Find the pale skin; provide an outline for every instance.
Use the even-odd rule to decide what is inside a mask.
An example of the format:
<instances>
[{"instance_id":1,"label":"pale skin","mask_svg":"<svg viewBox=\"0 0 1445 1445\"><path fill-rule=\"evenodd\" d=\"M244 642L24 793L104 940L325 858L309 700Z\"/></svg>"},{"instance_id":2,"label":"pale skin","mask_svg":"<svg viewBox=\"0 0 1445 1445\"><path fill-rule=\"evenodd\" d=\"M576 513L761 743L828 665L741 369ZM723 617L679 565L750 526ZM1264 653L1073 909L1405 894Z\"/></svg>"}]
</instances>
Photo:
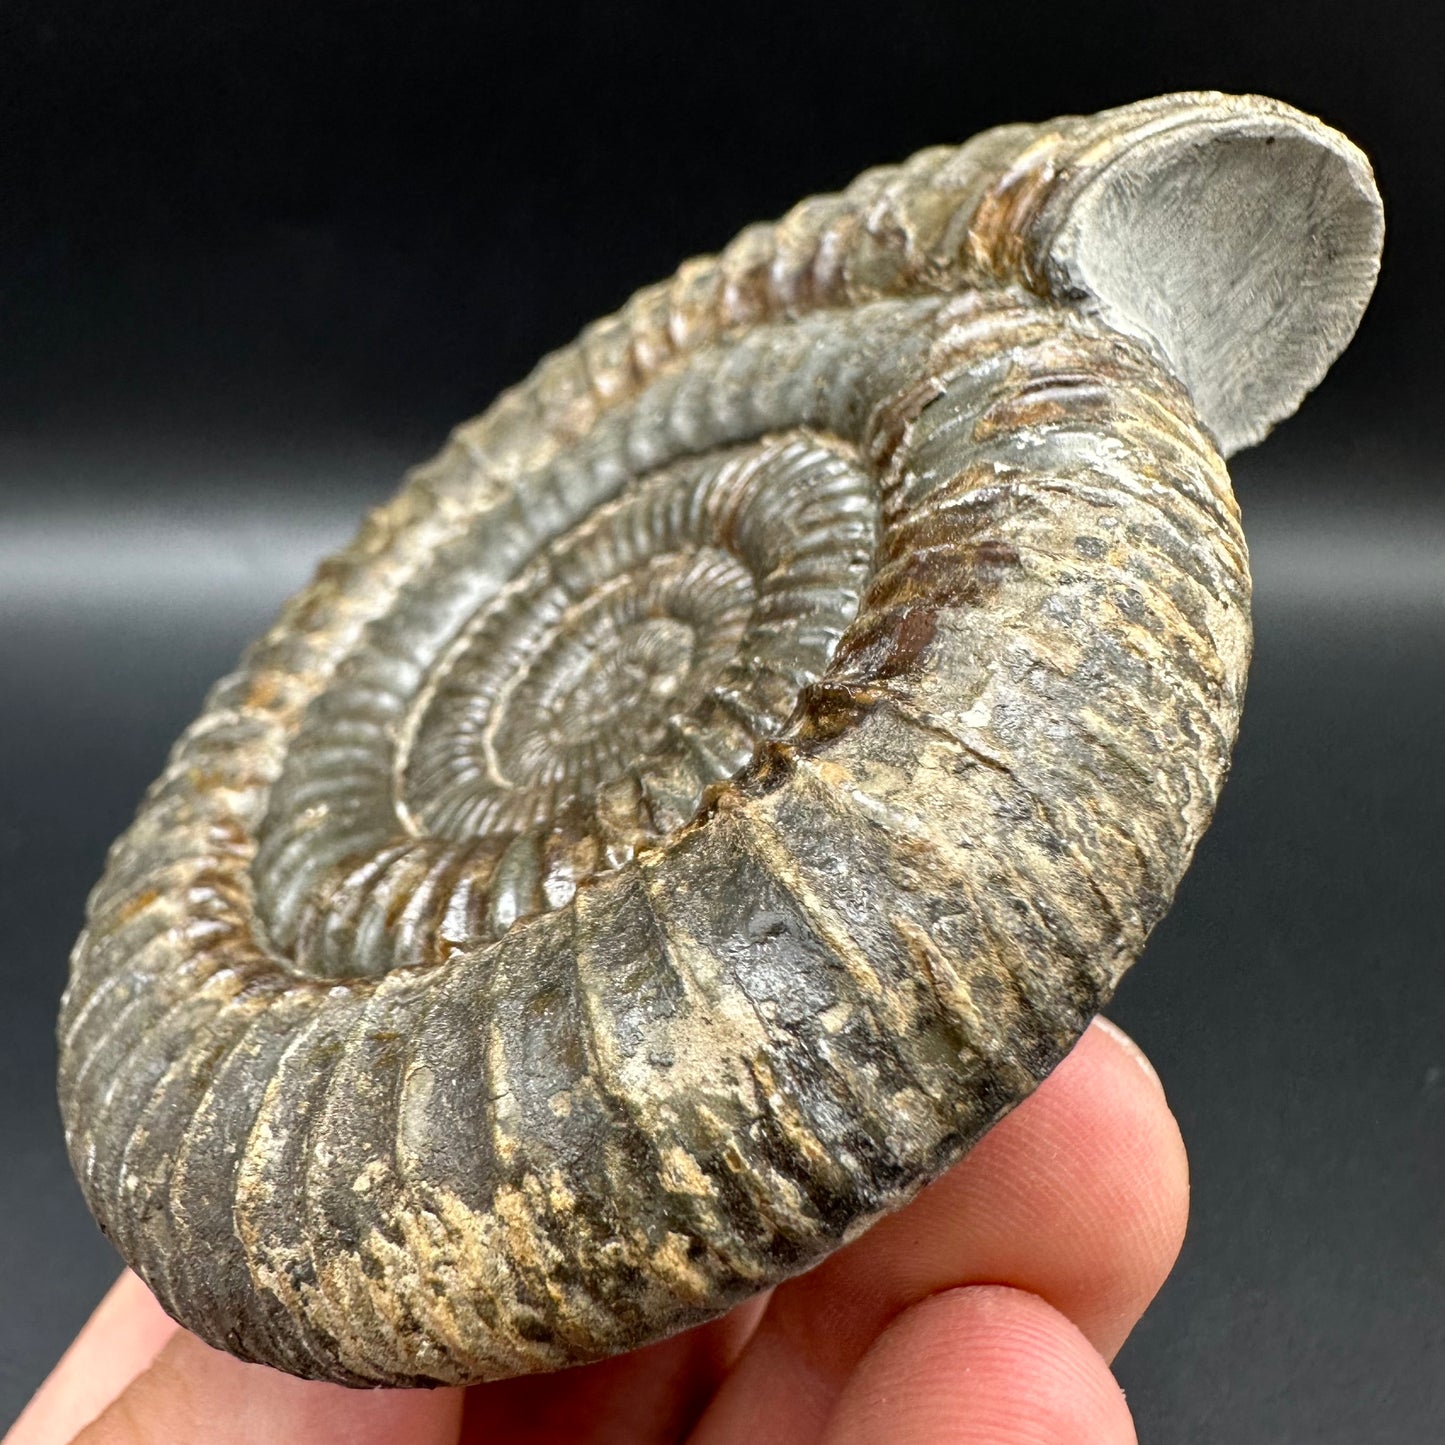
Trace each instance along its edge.
<instances>
[{"instance_id":1,"label":"pale skin","mask_svg":"<svg viewBox=\"0 0 1445 1445\"><path fill-rule=\"evenodd\" d=\"M593 1367L459 1390L358 1391L304 1382L214 1351L169 1321L135 1275L122 1275L2 1445L271 1445L553 1445L662 1445L863 1445L1131 1445L1136 1432L1109 1364L1163 1282L1179 1250L1188 1212L1185 1148L1157 1077L1138 1048L1113 1025L1098 1020L1052 1076L952 1171L821 1266L706 1327Z\"/></svg>"}]
</instances>

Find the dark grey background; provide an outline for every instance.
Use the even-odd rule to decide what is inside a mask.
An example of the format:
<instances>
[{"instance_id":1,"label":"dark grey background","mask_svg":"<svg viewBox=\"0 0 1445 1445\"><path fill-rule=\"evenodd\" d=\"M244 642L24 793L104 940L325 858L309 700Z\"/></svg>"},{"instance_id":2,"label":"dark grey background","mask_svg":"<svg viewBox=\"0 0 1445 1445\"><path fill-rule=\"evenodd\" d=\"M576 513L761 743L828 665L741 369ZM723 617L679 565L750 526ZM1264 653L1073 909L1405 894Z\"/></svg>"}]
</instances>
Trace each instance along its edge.
<instances>
[{"instance_id":1,"label":"dark grey background","mask_svg":"<svg viewBox=\"0 0 1445 1445\"><path fill-rule=\"evenodd\" d=\"M1445 749L1445 499L1439 486L1441 26L1429 4L979 7L945 4L526 6L8 2L0 13L0 1223L0 1423L14 1416L117 1269L69 1178L53 1100L51 1027L68 951L104 852L211 681L368 505L537 357L684 257L865 167L1000 121L1095 109L1171 89L1207 86L1275 93L1347 130L1375 159L1391 226L1383 281L1357 342L1297 420L1233 466L1255 560L1258 646L1234 778L1178 901L1112 1011L1156 1059L1192 1152L1195 1213L1180 1266L1117 1366L1146 1442L1422 1442L1445 1434Z\"/></svg>"}]
</instances>

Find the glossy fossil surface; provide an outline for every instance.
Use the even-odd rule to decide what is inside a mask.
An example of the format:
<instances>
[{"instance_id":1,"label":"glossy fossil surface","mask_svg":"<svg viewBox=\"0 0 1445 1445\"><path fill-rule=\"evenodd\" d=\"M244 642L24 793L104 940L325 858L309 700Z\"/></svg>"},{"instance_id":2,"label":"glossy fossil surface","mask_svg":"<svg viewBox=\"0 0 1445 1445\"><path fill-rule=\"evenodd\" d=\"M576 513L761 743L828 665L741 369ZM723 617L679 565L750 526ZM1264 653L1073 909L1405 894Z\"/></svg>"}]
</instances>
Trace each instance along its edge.
<instances>
[{"instance_id":1,"label":"glossy fossil surface","mask_svg":"<svg viewBox=\"0 0 1445 1445\"><path fill-rule=\"evenodd\" d=\"M1379 206L1365 161L1345 140L1277 102L1200 95L1167 97L1096 117L1006 128L866 175L642 292L453 436L253 646L179 742L92 896L61 1018L61 1098L73 1162L96 1217L171 1312L211 1343L299 1374L357 1384L478 1380L594 1359L701 1321L824 1254L946 1167L1058 1062L1163 914L1215 805L1237 725L1250 646L1247 553L1221 453L1257 439L1315 383L1358 323L1379 260Z\"/></svg>"}]
</instances>

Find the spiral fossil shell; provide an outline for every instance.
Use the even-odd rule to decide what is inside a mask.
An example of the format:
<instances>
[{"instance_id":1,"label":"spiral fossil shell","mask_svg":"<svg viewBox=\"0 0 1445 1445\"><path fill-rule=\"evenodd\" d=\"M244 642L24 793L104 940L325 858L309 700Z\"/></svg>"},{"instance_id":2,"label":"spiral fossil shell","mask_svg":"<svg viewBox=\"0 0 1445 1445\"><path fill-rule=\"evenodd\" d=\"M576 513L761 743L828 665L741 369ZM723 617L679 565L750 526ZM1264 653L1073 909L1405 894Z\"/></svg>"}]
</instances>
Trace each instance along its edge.
<instances>
[{"instance_id":1,"label":"spiral fossil shell","mask_svg":"<svg viewBox=\"0 0 1445 1445\"><path fill-rule=\"evenodd\" d=\"M813 198L637 296L460 429L285 610L180 740L93 893L60 1018L62 1106L73 1164L96 1219L172 1314L212 1344L301 1375L359 1385L481 1380L597 1359L698 1322L821 1257L954 1161L1065 1054L1161 917L1215 805L1236 731L1250 646L1247 552L1222 458L1292 410L1350 338L1372 288L1381 240L1380 206L1365 158L1338 134L1274 101L1203 94L1165 97L1094 117L1004 128L864 174L842 195Z\"/></svg>"}]
</instances>

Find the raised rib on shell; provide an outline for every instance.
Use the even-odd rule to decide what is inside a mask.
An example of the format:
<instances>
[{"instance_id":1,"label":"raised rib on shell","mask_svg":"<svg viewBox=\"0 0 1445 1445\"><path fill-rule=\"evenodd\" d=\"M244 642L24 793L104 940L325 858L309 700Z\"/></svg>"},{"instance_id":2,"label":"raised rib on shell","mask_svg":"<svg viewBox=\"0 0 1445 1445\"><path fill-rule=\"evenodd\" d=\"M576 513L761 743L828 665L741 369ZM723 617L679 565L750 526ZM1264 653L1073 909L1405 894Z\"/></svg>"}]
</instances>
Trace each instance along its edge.
<instances>
[{"instance_id":1,"label":"raised rib on shell","mask_svg":"<svg viewBox=\"0 0 1445 1445\"><path fill-rule=\"evenodd\" d=\"M1222 457L1292 410L1349 338L1372 288L1381 238L1379 202L1364 157L1333 131L1272 101L1183 94L1088 118L1006 128L869 173L643 291L459 430L284 611L181 739L92 895L60 1021L62 1102L73 1165L100 1224L174 1315L212 1344L295 1373L360 1385L480 1380L594 1359L698 1322L820 1257L950 1164L1051 1069L1104 1001L1164 910L1214 807L1236 730L1250 644L1246 550Z\"/></svg>"}]
</instances>

